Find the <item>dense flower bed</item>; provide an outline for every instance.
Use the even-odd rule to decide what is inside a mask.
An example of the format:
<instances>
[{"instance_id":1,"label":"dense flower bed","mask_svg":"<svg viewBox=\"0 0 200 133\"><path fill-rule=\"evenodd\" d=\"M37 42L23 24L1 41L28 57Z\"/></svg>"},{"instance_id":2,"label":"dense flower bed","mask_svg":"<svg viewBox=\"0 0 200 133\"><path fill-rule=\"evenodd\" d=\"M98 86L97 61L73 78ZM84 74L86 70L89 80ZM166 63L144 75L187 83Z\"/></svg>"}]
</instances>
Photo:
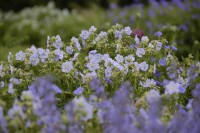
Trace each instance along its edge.
<instances>
[{"instance_id":1,"label":"dense flower bed","mask_svg":"<svg viewBox=\"0 0 200 133\"><path fill-rule=\"evenodd\" d=\"M115 132L190 132L197 133L199 129L199 92L200 86L199 84L200 62L194 61L191 55L180 62L174 54L178 49L174 46L169 44L167 40L163 38L161 32L156 33L152 40L145 36L140 37L133 36L131 28L116 24L106 31L97 32L97 29L93 26L88 30L83 30L78 37L72 37L71 42L67 43L63 42L59 35L47 38L47 49L39 48L33 46L25 51L19 51L16 55L8 54L8 62L0 62L0 131L5 132L46 132L50 133L61 132Z\"/></svg>"}]
</instances>

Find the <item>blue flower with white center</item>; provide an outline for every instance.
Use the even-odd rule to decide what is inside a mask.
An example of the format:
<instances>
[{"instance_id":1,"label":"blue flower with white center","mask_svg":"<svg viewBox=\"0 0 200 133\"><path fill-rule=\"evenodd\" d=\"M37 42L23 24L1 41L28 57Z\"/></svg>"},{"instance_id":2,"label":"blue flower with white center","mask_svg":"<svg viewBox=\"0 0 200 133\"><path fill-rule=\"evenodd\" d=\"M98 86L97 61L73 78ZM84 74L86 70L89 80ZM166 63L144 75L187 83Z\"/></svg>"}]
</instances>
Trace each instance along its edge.
<instances>
[{"instance_id":1,"label":"blue flower with white center","mask_svg":"<svg viewBox=\"0 0 200 133\"><path fill-rule=\"evenodd\" d=\"M118 63L122 63L124 59L122 55L118 54L117 54L115 58Z\"/></svg>"},{"instance_id":2,"label":"blue flower with white center","mask_svg":"<svg viewBox=\"0 0 200 133\"><path fill-rule=\"evenodd\" d=\"M115 38L122 39L122 35L120 31L116 30L114 33Z\"/></svg>"},{"instance_id":3,"label":"blue flower with white center","mask_svg":"<svg viewBox=\"0 0 200 133\"><path fill-rule=\"evenodd\" d=\"M79 87L73 92L75 95L79 95L83 93L84 89L83 87Z\"/></svg>"},{"instance_id":4,"label":"blue flower with white center","mask_svg":"<svg viewBox=\"0 0 200 133\"><path fill-rule=\"evenodd\" d=\"M160 37L162 34L162 32L158 31L154 33L154 36Z\"/></svg>"},{"instance_id":5,"label":"blue flower with white center","mask_svg":"<svg viewBox=\"0 0 200 133\"><path fill-rule=\"evenodd\" d=\"M149 66L145 61L139 64L140 70L145 71L147 71Z\"/></svg>"},{"instance_id":6,"label":"blue flower with white center","mask_svg":"<svg viewBox=\"0 0 200 133\"><path fill-rule=\"evenodd\" d=\"M95 60L90 60L89 64L88 62L86 66L87 66L87 67L90 71L94 71L100 68L99 63Z\"/></svg>"},{"instance_id":7,"label":"blue flower with white center","mask_svg":"<svg viewBox=\"0 0 200 133\"><path fill-rule=\"evenodd\" d=\"M16 54L16 60L23 61L24 61L26 56L24 52L20 51L17 53Z\"/></svg>"},{"instance_id":8,"label":"blue flower with white center","mask_svg":"<svg viewBox=\"0 0 200 133\"><path fill-rule=\"evenodd\" d=\"M131 35L132 31L130 27L125 27L124 31L127 35Z\"/></svg>"},{"instance_id":9,"label":"blue flower with white center","mask_svg":"<svg viewBox=\"0 0 200 133\"><path fill-rule=\"evenodd\" d=\"M59 35L57 35L56 38L55 43L54 41L53 46L57 49L63 48L62 47L62 41Z\"/></svg>"},{"instance_id":10,"label":"blue flower with white center","mask_svg":"<svg viewBox=\"0 0 200 133\"><path fill-rule=\"evenodd\" d=\"M72 46L67 46L66 48L66 52L71 55L72 54L74 50Z\"/></svg>"},{"instance_id":11,"label":"blue flower with white center","mask_svg":"<svg viewBox=\"0 0 200 133\"><path fill-rule=\"evenodd\" d=\"M167 94L171 95L173 94L177 94L181 91L179 89L181 86L181 84L173 81L170 81L165 87L165 92L166 96Z\"/></svg>"},{"instance_id":12,"label":"blue flower with white center","mask_svg":"<svg viewBox=\"0 0 200 133\"><path fill-rule=\"evenodd\" d=\"M72 37L71 41L73 42L78 51L82 50L81 49L81 46L77 38L73 37Z\"/></svg>"},{"instance_id":13,"label":"blue flower with white center","mask_svg":"<svg viewBox=\"0 0 200 133\"><path fill-rule=\"evenodd\" d=\"M136 55L141 58L144 54L145 56L145 52L144 48L137 48Z\"/></svg>"},{"instance_id":14,"label":"blue flower with white center","mask_svg":"<svg viewBox=\"0 0 200 133\"><path fill-rule=\"evenodd\" d=\"M73 68L73 62L72 61L68 61L64 63L63 63L61 67L62 67L62 72L67 73L69 73Z\"/></svg>"},{"instance_id":15,"label":"blue flower with white center","mask_svg":"<svg viewBox=\"0 0 200 133\"><path fill-rule=\"evenodd\" d=\"M34 66L36 66L39 62L39 58L37 52L35 52L29 57L30 63L31 64Z\"/></svg>"},{"instance_id":16,"label":"blue flower with white center","mask_svg":"<svg viewBox=\"0 0 200 133\"><path fill-rule=\"evenodd\" d=\"M85 40L89 37L90 33L86 30L82 30L80 36L83 40Z\"/></svg>"},{"instance_id":17,"label":"blue flower with white center","mask_svg":"<svg viewBox=\"0 0 200 133\"><path fill-rule=\"evenodd\" d=\"M161 66L166 66L166 64L165 60L161 59L160 58L159 63Z\"/></svg>"},{"instance_id":18,"label":"blue flower with white center","mask_svg":"<svg viewBox=\"0 0 200 133\"><path fill-rule=\"evenodd\" d=\"M63 58L64 52L62 50L58 49L54 51L55 57L54 56L54 61L62 60Z\"/></svg>"},{"instance_id":19,"label":"blue flower with white center","mask_svg":"<svg viewBox=\"0 0 200 133\"><path fill-rule=\"evenodd\" d=\"M162 43L157 41L156 50L159 51L160 51L162 47Z\"/></svg>"},{"instance_id":20,"label":"blue flower with white center","mask_svg":"<svg viewBox=\"0 0 200 133\"><path fill-rule=\"evenodd\" d=\"M135 59L135 57L131 54L127 56L123 59L125 60L125 64L130 65L132 65L134 63Z\"/></svg>"},{"instance_id":21,"label":"blue flower with white center","mask_svg":"<svg viewBox=\"0 0 200 133\"><path fill-rule=\"evenodd\" d=\"M141 39L141 42L144 43L148 43L149 41L148 37L147 36L143 36Z\"/></svg>"}]
</instances>

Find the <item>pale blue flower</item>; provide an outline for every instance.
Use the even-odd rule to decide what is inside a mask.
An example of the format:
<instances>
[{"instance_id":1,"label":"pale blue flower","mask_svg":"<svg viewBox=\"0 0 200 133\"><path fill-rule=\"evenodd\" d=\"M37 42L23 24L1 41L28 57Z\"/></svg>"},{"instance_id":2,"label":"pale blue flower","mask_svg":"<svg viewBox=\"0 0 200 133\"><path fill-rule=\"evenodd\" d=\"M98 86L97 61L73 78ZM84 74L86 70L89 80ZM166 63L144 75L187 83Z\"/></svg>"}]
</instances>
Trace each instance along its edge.
<instances>
[{"instance_id":1,"label":"pale blue flower","mask_svg":"<svg viewBox=\"0 0 200 133\"><path fill-rule=\"evenodd\" d=\"M180 92L179 87L181 87L181 84L173 81L170 81L165 87L165 94L170 94L168 95L177 94Z\"/></svg>"},{"instance_id":2,"label":"pale blue flower","mask_svg":"<svg viewBox=\"0 0 200 133\"><path fill-rule=\"evenodd\" d=\"M2 89L3 88L5 83L3 82L5 81L1 81L0 84L0 89Z\"/></svg>"},{"instance_id":3,"label":"pale blue flower","mask_svg":"<svg viewBox=\"0 0 200 133\"><path fill-rule=\"evenodd\" d=\"M125 27L124 31L127 35L131 35L132 31L130 27Z\"/></svg>"},{"instance_id":4,"label":"pale blue flower","mask_svg":"<svg viewBox=\"0 0 200 133\"><path fill-rule=\"evenodd\" d=\"M36 66L39 62L39 58L37 52L35 52L29 57L30 63L31 64L34 66Z\"/></svg>"},{"instance_id":5,"label":"pale blue flower","mask_svg":"<svg viewBox=\"0 0 200 133\"><path fill-rule=\"evenodd\" d=\"M136 55L141 58L144 54L145 56L145 52L144 48L137 48Z\"/></svg>"},{"instance_id":6,"label":"pale blue flower","mask_svg":"<svg viewBox=\"0 0 200 133\"><path fill-rule=\"evenodd\" d=\"M83 40L85 40L89 37L90 33L86 30L82 30L80 36Z\"/></svg>"},{"instance_id":7,"label":"pale blue flower","mask_svg":"<svg viewBox=\"0 0 200 133\"><path fill-rule=\"evenodd\" d=\"M45 49L39 48L38 49L38 53L40 58L43 63L45 62L48 57L50 52L49 49L43 50Z\"/></svg>"},{"instance_id":8,"label":"pale blue flower","mask_svg":"<svg viewBox=\"0 0 200 133\"><path fill-rule=\"evenodd\" d=\"M19 116L23 119L25 119L25 115L22 109L22 107L18 106L20 105L14 104L12 108L10 110L9 108L8 115L11 119L15 119L16 116Z\"/></svg>"},{"instance_id":9,"label":"pale blue flower","mask_svg":"<svg viewBox=\"0 0 200 133\"><path fill-rule=\"evenodd\" d=\"M0 67L0 76L3 78L5 76L5 72L3 70L3 64L1 64Z\"/></svg>"},{"instance_id":10,"label":"pale blue flower","mask_svg":"<svg viewBox=\"0 0 200 133\"><path fill-rule=\"evenodd\" d=\"M140 40L137 36L137 34L134 39L137 46L140 42Z\"/></svg>"},{"instance_id":11,"label":"pale blue flower","mask_svg":"<svg viewBox=\"0 0 200 133\"><path fill-rule=\"evenodd\" d=\"M149 66L145 61L139 64L140 70L145 71L147 71Z\"/></svg>"},{"instance_id":12,"label":"pale blue flower","mask_svg":"<svg viewBox=\"0 0 200 133\"><path fill-rule=\"evenodd\" d=\"M106 67L105 72L105 77L108 78L112 76L112 68L110 67Z\"/></svg>"},{"instance_id":13,"label":"pale blue flower","mask_svg":"<svg viewBox=\"0 0 200 133\"><path fill-rule=\"evenodd\" d=\"M24 61L26 56L24 52L20 51L17 53L16 54L16 60L23 61Z\"/></svg>"},{"instance_id":14,"label":"pale blue flower","mask_svg":"<svg viewBox=\"0 0 200 133\"><path fill-rule=\"evenodd\" d=\"M117 54L115 58L118 63L122 63L124 59L122 55L118 54Z\"/></svg>"},{"instance_id":15,"label":"pale blue flower","mask_svg":"<svg viewBox=\"0 0 200 133\"><path fill-rule=\"evenodd\" d=\"M125 60L125 64L130 65L132 65L134 63L135 59L135 57L131 54L127 56L123 59Z\"/></svg>"},{"instance_id":16,"label":"pale blue flower","mask_svg":"<svg viewBox=\"0 0 200 133\"><path fill-rule=\"evenodd\" d=\"M156 100L160 99L161 96L160 95L159 91L152 89L147 93L146 98L148 102L152 102Z\"/></svg>"},{"instance_id":17,"label":"pale blue flower","mask_svg":"<svg viewBox=\"0 0 200 133\"><path fill-rule=\"evenodd\" d=\"M63 48L62 47L62 41L59 35L57 35L56 38L55 43L54 41L53 46L57 49Z\"/></svg>"},{"instance_id":18,"label":"pale blue flower","mask_svg":"<svg viewBox=\"0 0 200 133\"><path fill-rule=\"evenodd\" d=\"M13 94L14 92L13 85L14 84L10 83L8 85L8 93Z\"/></svg>"},{"instance_id":19,"label":"pale blue flower","mask_svg":"<svg viewBox=\"0 0 200 133\"><path fill-rule=\"evenodd\" d=\"M73 37L72 37L71 41L73 42L78 51L82 50L81 49L81 46L77 38Z\"/></svg>"},{"instance_id":20,"label":"pale blue flower","mask_svg":"<svg viewBox=\"0 0 200 133\"><path fill-rule=\"evenodd\" d=\"M64 62L61 67L62 67L62 72L67 73L69 73L73 68L73 62L71 61L66 61L68 62Z\"/></svg>"},{"instance_id":21,"label":"pale blue flower","mask_svg":"<svg viewBox=\"0 0 200 133\"><path fill-rule=\"evenodd\" d=\"M160 51L162 47L162 43L157 41L156 50L159 51Z\"/></svg>"},{"instance_id":22,"label":"pale blue flower","mask_svg":"<svg viewBox=\"0 0 200 133\"><path fill-rule=\"evenodd\" d=\"M66 47L66 51L68 54L72 54L74 50L72 46L68 46Z\"/></svg>"},{"instance_id":23,"label":"pale blue flower","mask_svg":"<svg viewBox=\"0 0 200 133\"><path fill-rule=\"evenodd\" d=\"M159 63L161 66L165 66L166 64L165 60L161 59L160 58Z\"/></svg>"},{"instance_id":24,"label":"pale blue flower","mask_svg":"<svg viewBox=\"0 0 200 133\"><path fill-rule=\"evenodd\" d=\"M142 85L144 88L151 87L156 85L156 81L155 83L154 79L147 79L145 83L142 84Z\"/></svg>"},{"instance_id":25,"label":"pale blue flower","mask_svg":"<svg viewBox=\"0 0 200 133\"><path fill-rule=\"evenodd\" d=\"M99 63L95 60L90 60L89 64L88 62L86 66L87 66L87 67L90 71L94 71L100 68Z\"/></svg>"},{"instance_id":26,"label":"pale blue flower","mask_svg":"<svg viewBox=\"0 0 200 133\"><path fill-rule=\"evenodd\" d=\"M115 38L122 39L122 35L120 31L116 30L114 33Z\"/></svg>"},{"instance_id":27,"label":"pale blue flower","mask_svg":"<svg viewBox=\"0 0 200 133\"><path fill-rule=\"evenodd\" d=\"M55 61L62 60L64 55L64 52L62 50L58 49L57 48L54 52L55 55L54 59Z\"/></svg>"}]
</instances>

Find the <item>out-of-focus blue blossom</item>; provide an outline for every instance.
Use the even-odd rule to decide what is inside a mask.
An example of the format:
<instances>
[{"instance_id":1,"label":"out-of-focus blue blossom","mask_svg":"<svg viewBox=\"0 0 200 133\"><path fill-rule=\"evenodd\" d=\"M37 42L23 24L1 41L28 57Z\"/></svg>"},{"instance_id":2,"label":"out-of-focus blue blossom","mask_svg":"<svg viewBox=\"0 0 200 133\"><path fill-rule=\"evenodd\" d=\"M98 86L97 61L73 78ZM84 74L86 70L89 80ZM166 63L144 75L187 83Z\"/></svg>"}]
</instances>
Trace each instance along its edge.
<instances>
[{"instance_id":1,"label":"out-of-focus blue blossom","mask_svg":"<svg viewBox=\"0 0 200 133\"><path fill-rule=\"evenodd\" d=\"M172 47L172 50L177 51L177 49L174 45L170 46Z\"/></svg>"},{"instance_id":2,"label":"out-of-focus blue blossom","mask_svg":"<svg viewBox=\"0 0 200 133\"><path fill-rule=\"evenodd\" d=\"M39 62L39 57L37 52L35 52L29 57L30 63L31 64L34 66L36 66Z\"/></svg>"},{"instance_id":3,"label":"out-of-focus blue blossom","mask_svg":"<svg viewBox=\"0 0 200 133\"><path fill-rule=\"evenodd\" d=\"M165 60L161 59L160 58L159 63L161 66L165 66L166 64Z\"/></svg>"},{"instance_id":4,"label":"out-of-focus blue blossom","mask_svg":"<svg viewBox=\"0 0 200 133\"><path fill-rule=\"evenodd\" d=\"M170 45L164 45L164 49L170 49Z\"/></svg>"},{"instance_id":5,"label":"out-of-focus blue blossom","mask_svg":"<svg viewBox=\"0 0 200 133\"><path fill-rule=\"evenodd\" d=\"M93 78L90 82L90 86L92 90L94 90L97 95L101 94L104 90L104 86L101 81L101 80L97 78Z\"/></svg>"},{"instance_id":6,"label":"out-of-focus blue blossom","mask_svg":"<svg viewBox=\"0 0 200 133\"><path fill-rule=\"evenodd\" d=\"M170 94L168 95L177 94L181 91L180 90L179 88L182 86L180 84L173 81L170 81L165 87L165 94Z\"/></svg>"},{"instance_id":7,"label":"out-of-focus blue blossom","mask_svg":"<svg viewBox=\"0 0 200 133\"><path fill-rule=\"evenodd\" d=\"M122 63L124 60L123 56L119 54L117 54L115 58L118 63Z\"/></svg>"},{"instance_id":8,"label":"out-of-focus blue blossom","mask_svg":"<svg viewBox=\"0 0 200 133\"><path fill-rule=\"evenodd\" d=\"M0 81L0 89L2 89L3 88L5 84L4 81Z\"/></svg>"},{"instance_id":9,"label":"out-of-focus blue blossom","mask_svg":"<svg viewBox=\"0 0 200 133\"><path fill-rule=\"evenodd\" d=\"M162 36L162 32L158 31L154 33L154 37L155 36L159 37Z\"/></svg>"},{"instance_id":10,"label":"out-of-focus blue blossom","mask_svg":"<svg viewBox=\"0 0 200 133\"><path fill-rule=\"evenodd\" d=\"M97 37L95 39L96 43L97 42L102 39L105 38L107 38L107 32L105 32L101 31Z\"/></svg>"},{"instance_id":11,"label":"out-of-focus blue blossom","mask_svg":"<svg viewBox=\"0 0 200 133\"><path fill-rule=\"evenodd\" d=\"M0 105L0 132L4 133L8 133L7 124L7 123L4 117L3 109Z\"/></svg>"},{"instance_id":12,"label":"out-of-focus blue blossom","mask_svg":"<svg viewBox=\"0 0 200 133\"><path fill-rule=\"evenodd\" d=\"M122 39L122 36L121 31L116 30L114 33L115 37L115 38Z\"/></svg>"},{"instance_id":13,"label":"out-of-focus blue blossom","mask_svg":"<svg viewBox=\"0 0 200 133\"><path fill-rule=\"evenodd\" d=\"M84 89L83 87L78 87L74 92L75 95L79 95L83 93Z\"/></svg>"},{"instance_id":14,"label":"out-of-focus blue blossom","mask_svg":"<svg viewBox=\"0 0 200 133\"><path fill-rule=\"evenodd\" d=\"M149 42L149 38L147 36L143 36L141 39L141 42L144 43L148 43Z\"/></svg>"},{"instance_id":15,"label":"out-of-focus blue blossom","mask_svg":"<svg viewBox=\"0 0 200 133\"><path fill-rule=\"evenodd\" d=\"M123 59L125 60L125 64L130 65L132 65L134 63L135 59L135 57L131 54L127 56Z\"/></svg>"},{"instance_id":16,"label":"out-of-focus blue blossom","mask_svg":"<svg viewBox=\"0 0 200 133\"><path fill-rule=\"evenodd\" d=\"M156 50L159 51L160 51L162 47L162 43L157 41Z\"/></svg>"}]
</instances>

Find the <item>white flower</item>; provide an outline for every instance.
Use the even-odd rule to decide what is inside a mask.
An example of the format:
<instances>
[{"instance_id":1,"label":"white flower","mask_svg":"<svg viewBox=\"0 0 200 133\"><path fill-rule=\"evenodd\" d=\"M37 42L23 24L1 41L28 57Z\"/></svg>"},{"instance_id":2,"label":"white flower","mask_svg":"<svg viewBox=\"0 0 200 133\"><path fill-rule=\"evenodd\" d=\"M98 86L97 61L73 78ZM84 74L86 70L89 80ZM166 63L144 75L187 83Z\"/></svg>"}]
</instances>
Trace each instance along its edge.
<instances>
[{"instance_id":1,"label":"white flower","mask_svg":"<svg viewBox=\"0 0 200 133\"><path fill-rule=\"evenodd\" d=\"M125 27L124 31L127 35L131 35L132 31L130 27Z\"/></svg>"},{"instance_id":2,"label":"white flower","mask_svg":"<svg viewBox=\"0 0 200 133\"><path fill-rule=\"evenodd\" d=\"M4 86L4 81L1 81L0 84L0 88L1 90Z\"/></svg>"},{"instance_id":3,"label":"white flower","mask_svg":"<svg viewBox=\"0 0 200 133\"><path fill-rule=\"evenodd\" d=\"M62 47L62 43L61 39L59 35L57 35L56 38L55 43L54 41L53 46L57 49L63 48Z\"/></svg>"},{"instance_id":4,"label":"white flower","mask_svg":"<svg viewBox=\"0 0 200 133\"><path fill-rule=\"evenodd\" d=\"M115 38L122 39L122 36L120 31L117 30L114 32Z\"/></svg>"},{"instance_id":5,"label":"white flower","mask_svg":"<svg viewBox=\"0 0 200 133\"><path fill-rule=\"evenodd\" d=\"M93 106L87 102L85 98L82 96L78 98L76 97L73 101L74 105L73 112L77 113L75 114L79 114L81 115L81 119L85 121L86 121L92 118L93 114Z\"/></svg>"},{"instance_id":6,"label":"white flower","mask_svg":"<svg viewBox=\"0 0 200 133\"><path fill-rule=\"evenodd\" d=\"M134 64L132 63L135 61L135 57L131 54L125 57L125 63L128 65Z\"/></svg>"},{"instance_id":7,"label":"white flower","mask_svg":"<svg viewBox=\"0 0 200 133\"><path fill-rule=\"evenodd\" d=\"M115 58L118 63L122 63L123 61L124 60L122 55L118 54L117 54Z\"/></svg>"},{"instance_id":8,"label":"white flower","mask_svg":"<svg viewBox=\"0 0 200 133\"><path fill-rule=\"evenodd\" d=\"M137 48L136 55L141 58L144 54L145 56L145 52L144 48Z\"/></svg>"},{"instance_id":9,"label":"white flower","mask_svg":"<svg viewBox=\"0 0 200 133\"><path fill-rule=\"evenodd\" d=\"M20 51L17 53L16 54L16 60L23 61L24 61L26 56L24 52Z\"/></svg>"},{"instance_id":10,"label":"white flower","mask_svg":"<svg viewBox=\"0 0 200 133\"><path fill-rule=\"evenodd\" d=\"M141 63L140 62L139 66L142 71L147 71L149 66L148 65L145 61Z\"/></svg>"},{"instance_id":11,"label":"white flower","mask_svg":"<svg viewBox=\"0 0 200 133\"><path fill-rule=\"evenodd\" d=\"M81 50L81 46L77 38L73 37L72 37L71 41L73 42L75 46L78 50L79 52Z\"/></svg>"},{"instance_id":12,"label":"white flower","mask_svg":"<svg viewBox=\"0 0 200 133\"><path fill-rule=\"evenodd\" d=\"M83 40L85 40L89 37L90 33L86 30L82 30L80 36Z\"/></svg>"},{"instance_id":13,"label":"white flower","mask_svg":"<svg viewBox=\"0 0 200 133\"><path fill-rule=\"evenodd\" d=\"M69 73L73 68L73 62L72 61L68 61L62 64L62 72L67 73Z\"/></svg>"},{"instance_id":14,"label":"white flower","mask_svg":"<svg viewBox=\"0 0 200 133\"><path fill-rule=\"evenodd\" d=\"M74 50L72 46L68 46L66 47L66 51L68 54L72 54Z\"/></svg>"},{"instance_id":15,"label":"white flower","mask_svg":"<svg viewBox=\"0 0 200 133\"><path fill-rule=\"evenodd\" d=\"M157 42L156 49L158 51L160 51L162 47L162 43L161 42Z\"/></svg>"},{"instance_id":16,"label":"white flower","mask_svg":"<svg viewBox=\"0 0 200 133\"><path fill-rule=\"evenodd\" d=\"M179 93L180 92L179 87L181 87L181 84L179 83L173 82L175 81L170 81L165 87L165 94L170 94L170 95Z\"/></svg>"},{"instance_id":17,"label":"white flower","mask_svg":"<svg viewBox=\"0 0 200 133\"><path fill-rule=\"evenodd\" d=\"M141 38L141 42L146 43L148 43L149 40L147 36L144 36Z\"/></svg>"}]
</instances>

